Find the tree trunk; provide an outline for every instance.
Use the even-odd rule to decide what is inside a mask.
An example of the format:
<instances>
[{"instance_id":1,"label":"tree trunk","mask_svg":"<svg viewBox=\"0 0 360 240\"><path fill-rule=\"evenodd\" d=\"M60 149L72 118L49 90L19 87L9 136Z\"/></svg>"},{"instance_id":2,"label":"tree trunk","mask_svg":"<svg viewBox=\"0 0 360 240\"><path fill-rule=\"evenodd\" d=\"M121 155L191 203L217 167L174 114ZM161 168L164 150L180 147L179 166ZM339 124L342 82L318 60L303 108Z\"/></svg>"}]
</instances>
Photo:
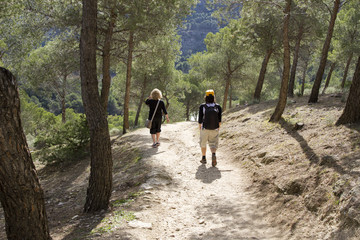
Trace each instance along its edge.
<instances>
[{"instance_id":1,"label":"tree trunk","mask_svg":"<svg viewBox=\"0 0 360 240\"><path fill-rule=\"evenodd\" d=\"M315 103L318 101L318 97L322 79L324 72L326 66L328 53L330 46L336 19L338 11L339 11L340 4L340 0L335 0L330 22L326 39L323 48L321 56L320 64L318 69L314 83L310 97L308 102L311 103Z\"/></svg>"},{"instance_id":2,"label":"tree trunk","mask_svg":"<svg viewBox=\"0 0 360 240\"><path fill-rule=\"evenodd\" d=\"M65 123L66 121L66 99L65 101L66 96L67 92L66 94L67 82L67 77L65 74L64 76L62 90L62 94L60 95L61 101L62 117L62 123Z\"/></svg>"},{"instance_id":3,"label":"tree trunk","mask_svg":"<svg viewBox=\"0 0 360 240\"><path fill-rule=\"evenodd\" d=\"M16 81L13 75L6 69L0 67L0 153L0 200L4 211L6 235L8 239L35 239L44 240L51 239L49 232L47 217L45 209L44 194L39 182L22 127L20 115L20 101Z\"/></svg>"},{"instance_id":4,"label":"tree trunk","mask_svg":"<svg viewBox=\"0 0 360 240\"><path fill-rule=\"evenodd\" d=\"M225 88L223 101L223 105L222 110L225 112L227 108L227 101L229 92L230 82L231 76L228 75L226 78L226 83Z\"/></svg>"},{"instance_id":5,"label":"tree trunk","mask_svg":"<svg viewBox=\"0 0 360 240\"><path fill-rule=\"evenodd\" d=\"M327 78L327 80L326 80L324 88L322 92L322 95L324 95L326 90L329 85L332 74L334 69L335 69L336 63L337 62L333 62L331 65Z\"/></svg>"},{"instance_id":6,"label":"tree trunk","mask_svg":"<svg viewBox=\"0 0 360 240\"><path fill-rule=\"evenodd\" d=\"M147 82L147 76L145 73L144 77L143 84L142 84L140 100L138 106L137 112L136 114L135 121L134 125L137 126L138 124L138 122L142 106L145 98L145 94Z\"/></svg>"},{"instance_id":7,"label":"tree trunk","mask_svg":"<svg viewBox=\"0 0 360 240\"><path fill-rule=\"evenodd\" d=\"M261 69L259 75L257 85L253 96L255 101L260 101L261 94L264 81L267 68L268 63L273 52L273 49L269 49L266 53L266 54L263 60Z\"/></svg>"},{"instance_id":8,"label":"tree trunk","mask_svg":"<svg viewBox=\"0 0 360 240\"><path fill-rule=\"evenodd\" d=\"M170 104L169 99L166 94L165 96L163 92L163 98L164 98L166 103L165 104L165 108L168 109Z\"/></svg>"},{"instance_id":9,"label":"tree trunk","mask_svg":"<svg viewBox=\"0 0 360 240\"><path fill-rule=\"evenodd\" d=\"M113 34L113 30L115 25L116 16L113 12L113 9L111 13L111 18L105 36L104 45L102 53L102 58L103 62L102 71L103 77L102 81L101 98L101 103L106 112L107 108L109 95L111 83L110 67L111 65L111 43Z\"/></svg>"},{"instance_id":10,"label":"tree trunk","mask_svg":"<svg viewBox=\"0 0 360 240\"><path fill-rule=\"evenodd\" d=\"M128 50L127 67L126 82L126 86L124 102L124 108L123 127L123 134L125 134L129 128L129 110L130 96L131 78L132 62L134 46L134 36L133 31L130 31L128 43Z\"/></svg>"},{"instance_id":11,"label":"tree trunk","mask_svg":"<svg viewBox=\"0 0 360 240\"><path fill-rule=\"evenodd\" d=\"M290 72L290 50L288 34L289 30L290 15L291 5L291 0L286 0L285 15L283 29L283 36L284 58L284 64L282 76L282 80L279 98L279 100L275 110L269 121L272 122L277 122L280 120L286 105L288 88L288 84Z\"/></svg>"},{"instance_id":12,"label":"tree trunk","mask_svg":"<svg viewBox=\"0 0 360 240\"><path fill-rule=\"evenodd\" d=\"M344 89L346 80L347 79L348 69L349 71L349 66L350 66L353 55L353 53L351 53L349 57L345 68L343 77L341 85L341 88Z\"/></svg>"},{"instance_id":13,"label":"tree trunk","mask_svg":"<svg viewBox=\"0 0 360 240\"><path fill-rule=\"evenodd\" d=\"M232 86L230 83L229 96L229 109L233 108L232 107Z\"/></svg>"},{"instance_id":14,"label":"tree trunk","mask_svg":"<svg viewBox=\"0 0 360 240\"><path fill-rule=\"evenodd\" d=\"M191 104L189 99L186 103L186 121L190 121L190 106Z\"/></svg>"},{"instance_id":15,"label":"tree trunk","mask_svg":"<svg viewBox=\"0 0 360 240\"><path fill-rule=\"evenodd\" d=\"M290 97L294 97L294 92L296 73L299 56L300 46L303 34L303 26L301 25L298 32L294 55L293 62L291 69L291 72L289 81L288 96Z\"/></svg>"},{"instance_id":16,"label":"tree trunk","mask_svg":"<svg viewBox=\"0 0 360 240\"><path fill-rule=\"evenodd\" d=\"M337 125L351 123L359 123L360 121L360 110L359 112L360 106L360 55L357 62L357 64L351 85L349 94L345 108L342 114L338 120L336 124Z\"/></svg>"},{"instance_id":17,"label":"tree trunk","mask_svg":"<svg viewBox=\"0 0 360 240\"><path fill-rule=\"evenodd\" d=\"M302 75L302 81L301 92L301 96L305 95L304 94L305 85L306 79L306 74L309 61L310 60L305 60L305 64Z\"/></svg>"},{"instance_id":18,"label":"tree trunk","mask_svg":"<svg viewBox=\"0 0 360 240\"><path fill-rule=\"evenodd\" d=\"M109 208L108 207L112 189L112 161L111 146L106 112L101 103L98 86L96 67L96 38L97 28L96 24L97 12L97 0L83 0L83 9L82 26L80 40L80 69L82 98L90 133L91 168L86 200L84 207L84 212L93 212Z\"/></svg>"}]
</instances>

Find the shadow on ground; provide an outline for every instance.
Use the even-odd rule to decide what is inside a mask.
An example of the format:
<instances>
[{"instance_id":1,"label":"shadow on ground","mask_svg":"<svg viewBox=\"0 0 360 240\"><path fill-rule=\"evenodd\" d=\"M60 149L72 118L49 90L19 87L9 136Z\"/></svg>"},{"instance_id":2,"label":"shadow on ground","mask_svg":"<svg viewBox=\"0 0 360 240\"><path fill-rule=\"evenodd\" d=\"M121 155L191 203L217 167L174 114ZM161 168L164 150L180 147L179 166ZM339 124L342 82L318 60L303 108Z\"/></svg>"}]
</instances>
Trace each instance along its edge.
<instances>
[{"instance_id":1,"label":"shadow on ground","mask_svg":"<svg viewBox=\"0 0 360 240\"><path fill-rule=\"evenodd\" d=\"M342 175L344 174L348 174L354 177L360 177L360 170L353 171L360 166L360 161L353 161L353 159L360 159L360 154L355 152L356 153L349 153L349 155L345 156L340 159L330 155L326 155L319 157L315 152L309 145L307 142L301 135L298 131L294 130L294 126L290 124L283 119L281 119L279 123L284 130L299 143L304 153L308 159L311 164L317 164L317 165L334 169L337 172ZM353 139L354 144L358 144L360 147L359 133L355 133Z\"/></svg>"},{"instance_id":2,"label":"shadow on ground","mask_svg":"<svg viewBox=\"0 0 360 240\"><path fill-rule=\"evenodd\" d=\"M211 167L207 168L206 164L201 164L198 168L196 174L195 173L195 178L200 180L204 183L209 184L216 180L221 178L221 173L217 167Z\"/></svg>"},{"instance_id":3,"label":"shadow on ground","mask_svg":"<svg viewBox=\"0 0 360 240\"><path fill-rule=\"evenodd\" d=\"M197 215L202 216L208 221L214 223L219 226L201 234L201 236L197 235L191 235L189 239L193 240L204 239L208 240L229 239L265 239L281 239L280 233L275 233L269 226L269 225L262 221L262 215L257 212L249 211L249 209L257 209L257 204L254 202L245 202L241 204L236 203L229 200L219 199L215 197L209 201L209 204L198 207L197 211L198 211ZM222 219L221 223L218 219Z\"/></svg>"},{"instance_id":4,"label":"shadow on ground","mask_svg":"<svg viewBox=\"0 0 360 240\"><path fill-rule=\"evenodd\" d=\"M117 211L113 207L108 211L106 211L90 214L83 213L83 207L85 203L87 186L90 173L90 157L74 162L48 165L39 170L38 173L45 195L45 200L51 235L56 238L68 240L79 239L136 239L125 231L126 229L119 228L113 233L105 229L99 228L99 225L109 213L109 211ZM151 148L151 139L149 135L139 134L134 133L112 138L113 174L113 190L111 202L115 202L127 198L138 190L140 185L146 181L146 177L151 168L146 162L146 155L151 155L159 153L157 148ZM143 148L147 148L144 153L143 155Z\"/></svg>"}]
</instances>

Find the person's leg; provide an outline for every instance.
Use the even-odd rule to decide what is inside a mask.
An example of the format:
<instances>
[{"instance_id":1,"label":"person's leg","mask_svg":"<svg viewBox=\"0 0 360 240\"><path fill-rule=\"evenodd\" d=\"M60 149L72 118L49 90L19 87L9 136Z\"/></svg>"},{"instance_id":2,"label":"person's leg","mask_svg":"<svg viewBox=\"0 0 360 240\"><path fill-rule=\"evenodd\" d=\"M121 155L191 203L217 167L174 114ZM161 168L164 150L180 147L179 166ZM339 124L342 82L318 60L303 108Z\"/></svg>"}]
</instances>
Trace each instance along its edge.
<instances>
[{"instance_id":1,"label":"person's leg","mask_svg":"<svg viewBox=\"0 0 360 240\"><path fill-rule=\"evenodd\" d=\"M158 147L160 145L159 140L160 140L161 124L162 119L161 118L157 118L155 120L154 118L155 125L156 139L155 143L157 144Z\"/></svg>"},{"instance_id":2,"label":"person's leg","mask_svg":"<svg viewBox=\"0 0 360 240\"><path fill-rule=\"evenodd\" d=\"M205 158L206 154L206 147L201 147L202 156L204 156Z\"/></svg>"},{"instance_id":3,"label":"person's leg","mask_svg":"<svg viewBox=\"0 0 360 240\"><path fill-rule=\"evenodd\" d=\"M212 130L209 137L209 146L212 153L212 165L214 168L217 164L216 157L216 151L218 147L219 131L217 130Z\"/></svg>"},{"instance_id":4,"label":"person's leg","mask_svg":"<svg viewBox=\"0 0 360 240\"><path fill-rule=\"evenodd\" d=\"M200 162L202 163L206 163L206 146L208 137L207 132L208 134L207 130L203 129L202 131L201 129L200 136L200 144L202 156L202 158Z\"/></svg>"},{"instance_id":5,"label":"person's leg","mask_svg":"<svg viewBox=\"0 0 360 240\"><path fill-rule=\"evenodd\" d=\"M157 147L156 142L156 130L153 125L152 128L151 127L150 132L152 139L153 142L152 147L155 147L153 148Z\"/></svg>"},{"instance_id":6,"label":"person's leg","mask_svg":"<svg viewBox=\"0 0 360 240\"><path fill-rule=\"evenodd\" d=\"M160 132L157 132L156 135L156 143L160 144L159 140L160 138Z\"/></svg>"}]
</instances>

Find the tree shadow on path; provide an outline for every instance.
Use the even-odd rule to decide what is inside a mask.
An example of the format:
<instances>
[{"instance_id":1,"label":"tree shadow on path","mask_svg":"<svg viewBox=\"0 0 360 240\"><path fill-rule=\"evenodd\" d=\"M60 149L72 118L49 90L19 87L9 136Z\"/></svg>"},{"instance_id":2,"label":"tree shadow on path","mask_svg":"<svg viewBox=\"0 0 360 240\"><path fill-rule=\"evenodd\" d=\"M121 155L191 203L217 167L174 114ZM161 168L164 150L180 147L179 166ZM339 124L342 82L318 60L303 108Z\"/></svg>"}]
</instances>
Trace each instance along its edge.
<instances>
[{"instance_id":1,"label":"tree shadow on path","mask_svg":"<svg viewBox=\"0 0 360 240\"><path fill-rule=\"evenodd\" d=\"M297 131L293 130L293 126L291 125L283 119L282 118L279 122L279 123L283 129L285 129L287 133L297 141L300 145L304 153L308 159L311 163L316 164L319 162L319 158L314 151L308 144L307 142Z\"/></svg>"},{"instance_id":2,"label":"tree shadow on path","mask_svg":"<svg viewBox=\"0 0 360 240\"><path fill-rule=\"evenodd\" d=\"M337 161L333 156L326 155L321 157L317 156L317 155L314 150L310 147L305 139L295 130L294 130L292 125L291 125L283 119L281 119L279 123L286 131L286 132L296 140L297 140L306 156L310 162L312 164L316 164L320 166L323 166L332 168L336 171L341 174L346 174L346 173L350 174L350 171L346 171L346 169L340 164ZM356 173L354 174L354 173L350 175L353 175L357 176L360 174ZM356 166L350 166L349 168L351 171L351 169ZM350 161L344 161L346 162L353 163Z\"/></svg>"},{"instance_id":3,"label":"tree shadow on path","mask_svg":"<svg viewBox=\"0 0 360 240\"><path fill-rule=\"evenodd\" d=\"M265 221L262 220L263 216L261 211L258 208L258 203L252 200L240 202L235 199L225 199L214 196L209 198L209 203L202 205L197 208L197 215L201 216L206 219L205 225L207 223L215 224L213 228L205 230L204 226L204 231L201 235L195 234L191 234L188 239L193 240L216 240L220 239L229 240L236 239L243 240L254 239L252 240L269 239L284 239L281 235L282 233Z\"/></svg>"},{"instance_id":4,"label":"tree shadow on path","mask_svg":"<svg viewBox=\"0 0 360 240\"><path fill-rule=\"evenodd\" d=\"M221 177L221 173L218 168L214 167L207 168L206 165L207 164L201 164L198 168L195 177L200 180L204 183L210 184L211 183L217 179L220 179Z\"/></svg>"}]
</instances>

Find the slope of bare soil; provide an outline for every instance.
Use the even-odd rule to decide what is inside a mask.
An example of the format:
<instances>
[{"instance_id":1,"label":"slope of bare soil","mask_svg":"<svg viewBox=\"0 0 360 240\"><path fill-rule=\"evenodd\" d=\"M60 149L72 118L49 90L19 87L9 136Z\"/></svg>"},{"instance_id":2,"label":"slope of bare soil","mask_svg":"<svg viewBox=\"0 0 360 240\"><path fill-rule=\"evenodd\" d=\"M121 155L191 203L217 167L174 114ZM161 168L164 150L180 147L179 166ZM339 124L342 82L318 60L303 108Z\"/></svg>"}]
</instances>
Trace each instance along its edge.
<instances>
[{"instance_id":1,"label":"slope of bare soil","mask_svg":"<svg viewBox=\"0 0 360 240\"><path fill-rule=\"evenodd\" d=\"M260 199L265 206L265 215L273 219L273 224L284 226L287 237L297 239L359 239L360 233L359 227L360 219L360 183L359 179L360 173L360 125L353 125L336 127L335 123L343 111L344 104L339 96L327 95L320 98L318 104L307 105L307 98L296 98L289 103L283 115L284 119L278 124L274 124L267 122L274 110L275 102L271 102L234 109L226 115L225 120L228 124L222 130L222 135L228 148L235 153L234 159L252 175L251 191ZM304 127L298 131L293 128L298 121L304 123Z\"/></svg>"},{"instance_id":2,"label":"slope of bare soil","mask_svg":"<svg viewBox=\"0 0 360 240\"><path fill-rule=\"evenodd\" d=\"M113 137L114 184L110 210L95 214L82 214L89 174L89 158L75 163L61 164L54 166L38 166L38 174L45 192L45 198L52 239L240 239L359 239L360 205L360 125L335 127L334 123L340 115L344 106L339 97L323 96L318 104L308 105L305 98L297 98L288 104L282 121L277 124L267 122L277 102L270 102L235 108L224 114L217 167L211 167L210 161L205 165L200 164L199 133L197 122L186 122L164 125L160 147L153 150L148 129L139 129L121 137ZM6 239L4 228L4 216L0 212L0 239ZM294 131L293 126L298 122L304 122L304 128Z\"/></svg>"}]
</instances>

